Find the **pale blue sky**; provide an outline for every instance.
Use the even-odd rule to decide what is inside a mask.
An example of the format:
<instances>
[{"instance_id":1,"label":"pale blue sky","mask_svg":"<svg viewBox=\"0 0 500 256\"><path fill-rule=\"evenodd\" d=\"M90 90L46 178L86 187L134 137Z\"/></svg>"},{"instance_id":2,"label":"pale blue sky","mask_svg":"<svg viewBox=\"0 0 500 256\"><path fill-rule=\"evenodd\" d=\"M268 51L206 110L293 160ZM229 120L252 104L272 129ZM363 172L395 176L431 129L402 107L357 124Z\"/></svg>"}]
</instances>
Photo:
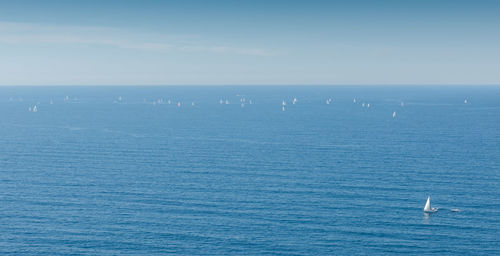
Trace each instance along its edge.
<instances>
[{"instance_id":1,"label":"pale blue sky","mask_svg":"<svg viewBox=\"0 0 500 256\"><path fill-rule=\"evenodd\" d=\"M4 1L0 0L0 85L253 85L326 85L367 84L500 84L500 1L462 1L458 0L382 1L207 1L195 0L173 1Z\"/></svg>"}]
</instances>

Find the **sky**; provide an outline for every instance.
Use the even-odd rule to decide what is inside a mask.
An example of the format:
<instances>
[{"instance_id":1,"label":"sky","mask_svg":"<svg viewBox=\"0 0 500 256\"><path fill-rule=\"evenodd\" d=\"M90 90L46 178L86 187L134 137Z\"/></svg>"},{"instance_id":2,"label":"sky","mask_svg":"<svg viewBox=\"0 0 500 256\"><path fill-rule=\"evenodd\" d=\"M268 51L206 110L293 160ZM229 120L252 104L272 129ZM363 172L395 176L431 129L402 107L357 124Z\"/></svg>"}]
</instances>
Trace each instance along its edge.
<instances>
[{"instance_id":1,"label":"sky","mask_svg":"<svg viewBox=\"0 0 500 256\"><path fill-rule=\"evenodd\" d=\"M0 0L0 85L373 85L439 85L471 85L500 84L500 1L424 0L337 1L229 0L130 1L60 0Z\"/></svg>"}]
</instances>

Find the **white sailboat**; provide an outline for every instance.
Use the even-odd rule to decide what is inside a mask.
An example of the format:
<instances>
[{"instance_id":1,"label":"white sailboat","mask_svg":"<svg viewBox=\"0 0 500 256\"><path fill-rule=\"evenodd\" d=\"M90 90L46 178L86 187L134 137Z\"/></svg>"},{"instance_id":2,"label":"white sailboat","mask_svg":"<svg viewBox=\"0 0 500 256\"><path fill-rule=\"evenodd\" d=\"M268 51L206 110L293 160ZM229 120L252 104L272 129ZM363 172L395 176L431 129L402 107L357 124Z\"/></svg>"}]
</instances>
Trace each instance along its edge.
<instances>
[{"instance_id":1,"label":"white sailboat","mask_svg":"<svg viewBox=\"0 0 500 256\"><path fill-rule=\"evenodd\" d=\"M395 118L396 116L396 112L394 110L392 117Z\"/></svg>"},{"instance_id":2,"label":"white sailboat","mask_svg":"<svg viewBox=\"0 0 500 256\"><path fill-rule=\"evenodd\" d=\"M36 104L33 108L33 112L37 112L38 110L37 111L37 107Z\"/></svg>"},{"instance_id":3,"label":"white sailboat","mask_svg":"<svg viewBox=\"0 0 500 256\"><path fill-rule=\"evenodd\" d=\"M438 210L438 208L432 208L430 202L430 196L429 196L426 203L424 208L424 212L429 213L437 212Z\"/></svg>"}]
</instances>

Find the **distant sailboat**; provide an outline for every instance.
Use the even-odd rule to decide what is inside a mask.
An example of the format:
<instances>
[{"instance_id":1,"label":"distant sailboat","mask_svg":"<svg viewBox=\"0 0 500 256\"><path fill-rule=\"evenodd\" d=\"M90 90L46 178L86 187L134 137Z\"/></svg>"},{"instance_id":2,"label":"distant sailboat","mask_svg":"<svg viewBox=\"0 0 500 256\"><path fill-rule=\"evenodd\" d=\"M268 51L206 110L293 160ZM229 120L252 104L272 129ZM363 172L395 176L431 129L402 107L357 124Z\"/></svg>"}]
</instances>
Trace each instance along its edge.
<instances>
[{"instance_id":1,"label":"distant sailboat","mask_svg":"<svg viewBox=\"0 0 500 256\"><path fill-rule=\"evenodd\" d=\"M297 103L297 99L295 97L292 102L292 104L296 104Z\"/></svg>"},{"instance_id":2,"label":"distant sailboat","mask_svg":"<svg viewBox=\"0 0 500 256\"><path fill-rule=\"evenodd\" d=\"M282 111L285 111L286 110L284 105L283 107L282 105Z\"/></svg>"},{"instance_id":3,"label":"distant sailboat","mask_svg":"<svg viewBox=\"0 0 500 256\"><path fill-rule=\"evenodd\" d=\"M353 103L356 103L356 98L353 98Z\"/></svg>"},{"instance_id":4,"label":"distant sailboat","mask_svg":"<svg viewBox=\"0 0 500 256\"><path fill-rule=\"evenodd\" d=\"M282 102L283 107L284 106L286 106L286 103L284 99Z\"/></svg>"},{"instance_id":5,"label":"distant sailboat","mask_svg":"<svg viewBox=\"0 0 500 256\"><path fill-rule=\"evenodd\" d=\"M439 210L436 208L431 208L430 200L430 196L429 196L426 203L424 208L424 212L429 213L437 212Z\"/></svg>"},{"instance_id":6,"label":"distant sailboat","mask_svg":"<svg viewBox=\"0 0 500 256\"><path fill-rule=\"evenodd\" d=\"M33 108L33 112L37 112L38 110L37 111L37 107L36 104Z\"/></svg>"},{"instance_id":7,"label":"distant sailboat","mask_svg":"<svg viewBox=\"0 0 500 256\"><path fill-rule=\"evenodd\" d=\"M464 104L467 104L468 102L466 98L464 101Z\"/></svg>"},{"instance_id":8,"label":"distant sailboat","mask_svg":"<svg viewBox=\"0 0 500 256\"><path fill-rule=\"evenodd\" d=\"M367 105L367 108L371 108L369 107L371 106L369 102Z\"/></svg>"},{"instance_id":9,"label":"distant sailboat","mask_svg":"<svg viewBox=\"0 0 500 256\"><path fill-rule=\"evenodd\" d=\"M394 111L392 117L395 118L396 116L396 111Z\"/></svg>"}]
</instances>

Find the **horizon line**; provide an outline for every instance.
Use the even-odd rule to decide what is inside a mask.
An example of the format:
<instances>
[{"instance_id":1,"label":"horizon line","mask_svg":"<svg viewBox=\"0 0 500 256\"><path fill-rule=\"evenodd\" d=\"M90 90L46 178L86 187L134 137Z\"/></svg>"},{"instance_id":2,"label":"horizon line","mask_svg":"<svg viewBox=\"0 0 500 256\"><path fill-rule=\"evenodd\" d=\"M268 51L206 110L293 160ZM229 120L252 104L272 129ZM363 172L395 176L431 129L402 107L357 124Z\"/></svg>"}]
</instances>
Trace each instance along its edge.
<instances>
[{"instance_id":1,"label":"horizon line","mask_svg":"<svg viewBox=\"0 0 500 256\"><path fill-rule=\"evenodd\" d=\"M325 87L332 86L330 87L341 86L391 86L423 86L427 87L432 86L451 86L449 87L458 86L500 86L500 83L475 84L471 83L463 84L450 84L446 83L442 84L397 84L391 83L387 84L379 83L373 84L369 84L363 83L365 84L46 84L34 85L24 84L14 85L0 84L0 87L183 87L181 86L190 87L204 86L211 87L230 87L232 86L237 87L241 86L245 87L249 86L262 87L270 86L283 87L289 86L290 87L300 87L304 86L321 87Z\"/></svg>"}]
</instances>

